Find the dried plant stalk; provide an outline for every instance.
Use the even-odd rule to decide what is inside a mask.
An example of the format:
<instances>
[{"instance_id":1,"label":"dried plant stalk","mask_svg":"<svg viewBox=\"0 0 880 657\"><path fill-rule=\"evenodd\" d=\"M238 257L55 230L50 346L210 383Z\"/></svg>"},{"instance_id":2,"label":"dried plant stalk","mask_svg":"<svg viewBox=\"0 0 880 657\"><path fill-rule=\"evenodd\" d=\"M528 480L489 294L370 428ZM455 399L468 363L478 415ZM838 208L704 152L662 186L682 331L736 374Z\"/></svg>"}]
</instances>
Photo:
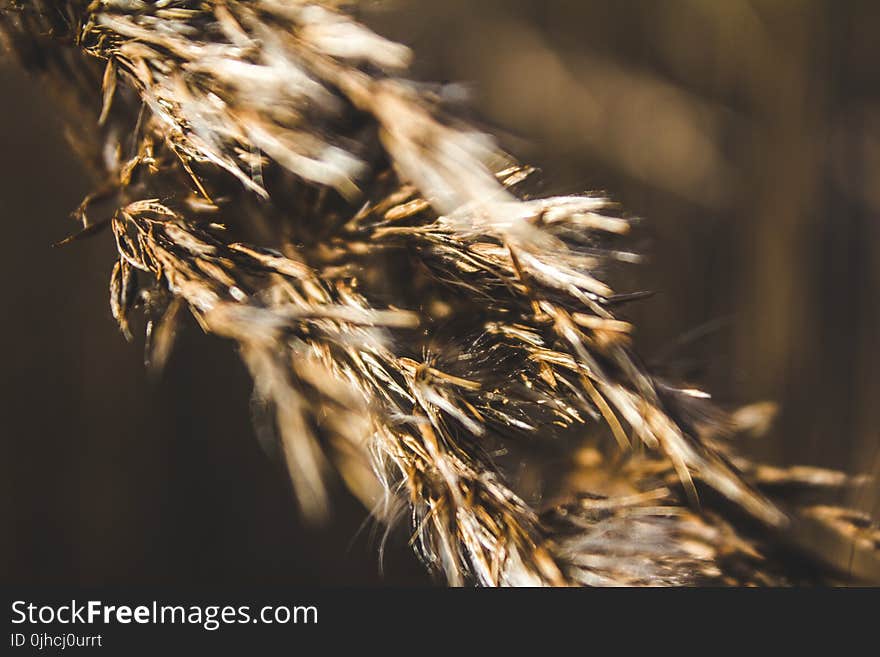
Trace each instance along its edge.
<instances>
[{"instance_id":1,"label":"dried plant stalk","mask_svg":"<svg viewBox=\"0 0 880 657\"><path fill-rule=\"evenodd\" d=\"M811 501L823 491L860 483L835 472L761 467L735 455L727 436L738 424L690 390L679 390L652 377L632 354L629 324L614 317L614 307L628 298L614 293L602 276L612 262L635 259L613 246L630 228L603 197L578 196L532 199L525 192L531 170L499 151L492 140L451 116L431 88L404 79L411 51L373 33L330 2L291 0L103 0L51 3L36 0L7 3L0 27L13 51L56 83L73 120L91 117L95 127L80 131L78 149L107 182L78 210L86 235L108 224L119 251L110 286L112 312L129 338L131 310L142 305L148 314L149 361L159 368L167 358L182 309L188 309L204 330L234 340L255 381L255 401L269 412L268 434L277 433L303 513L319 519L331 508L325 478L333 468L383 523L408 514L419 555L452 585L660 585L818 581L842 563L805 542L805 536L850 545L855 556L845 567L857 581L880 580L880 531L865 518ZM806 553L816 568L796 573L779 551ZM97 199L113 199L117 210L103 223L89 219Z\"/></svg>"}]
</instances>

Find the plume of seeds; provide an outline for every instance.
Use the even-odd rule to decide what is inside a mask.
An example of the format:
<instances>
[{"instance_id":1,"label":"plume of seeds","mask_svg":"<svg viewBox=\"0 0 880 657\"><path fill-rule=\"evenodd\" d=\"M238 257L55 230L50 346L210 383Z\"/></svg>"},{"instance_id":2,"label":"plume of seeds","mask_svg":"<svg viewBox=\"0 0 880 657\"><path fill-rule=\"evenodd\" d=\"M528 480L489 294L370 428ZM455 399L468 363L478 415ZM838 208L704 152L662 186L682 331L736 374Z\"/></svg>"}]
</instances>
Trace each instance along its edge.
<instances>
[{"instance_id":1,"label":"plume of seeds","mask_svg":"<svg viewBox=\"0 0 880 657\"><path fill-rule=\"evenodd\" d=\"M383 523L408 514L414 543L427 566L455 585L780 583L794 580L785 563L768 558L768 546L805 551L801 526L857 548L850 570L862 580L880 579L877 527L848 511L801 503L803 494L859 483L828 471L758 467L735 455L721 434L734 423L697 397L657 381L632 356L629 325L612 314L621 300L601 277L611 262L635 258L612 245L630 228L600 196L528 198L523 188L531 171L500 152L491 139L448 115L434 90L405 80L410 50L378 36L329 1L305 0L25 0L7 3L0 15L0 31L23 62L46 73L62 94L82 154L106 181L77 211L86 235L109 225L119 252L110 283L111 307L123 333L131 338L131 310L143 305L148 318L148 361L159 368L168 357L177 323L187 309L205 330L234 340L255 381L255 404L266 412L262 433L281 445L303 513L319 519L330 509L326 477L333 469ZM117 209L105 221L92 221L93 205L111 198ZM711 490L717 511L699 503L698 489ZM835 558L812 553L815 562L839 567ZM785 512L764 493L770 489L788 504ZM686 420L695 407L709 421ZM548 462L567 464L558 478ZM539 486L524 483L537 472Z\"/></svg>"}]
</instances>

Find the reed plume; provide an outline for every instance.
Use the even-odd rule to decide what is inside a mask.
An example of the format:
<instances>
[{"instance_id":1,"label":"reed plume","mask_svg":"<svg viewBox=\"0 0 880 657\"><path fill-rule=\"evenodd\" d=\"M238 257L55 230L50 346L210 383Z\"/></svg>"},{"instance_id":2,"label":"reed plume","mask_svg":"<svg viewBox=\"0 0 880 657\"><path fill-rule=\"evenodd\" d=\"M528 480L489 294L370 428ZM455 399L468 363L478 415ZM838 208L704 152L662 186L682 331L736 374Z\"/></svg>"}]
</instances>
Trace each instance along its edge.
<instances>
[{"instance_id":1,"label":"reed plume","mask_svg":"<svg viewBox=\"0 0 880 657\"><path fill-rule=\"evenodd\" d=\"M110 283L110 305L124 335L131 340L134 310L146 313L148 362L159 369L169 356L177 324L188 311L205 331L233 340L253 378L264 443L284 454L303 514L321 520L332 508L325 482L335 471L381 523L407 517L421 560L452 585L613 585L778 584L823 581L880 581L880 530L868 517L821 502L825 493L865 481L814 468L778 469L752 463L737 452L732 436L750 424L713 406L703 393L652 377L634 354L630 324L615 317L615 309L639 295L617 294L605 279L614 266L639 259L624 248L630 224L605 197L585 195L539 198L529 194L532 172L445 106L442 88L406 79L411 50L374 34L336 2L308 0L66 0L25 0L3 6L0 29L21 62L51 79L70 122L77 149L102 182L75 212L84 227L72 240L108 227L115 237L117 256ZM842 544L852 559L842 564L834 551Z\"/></svg>"}]
</instances>

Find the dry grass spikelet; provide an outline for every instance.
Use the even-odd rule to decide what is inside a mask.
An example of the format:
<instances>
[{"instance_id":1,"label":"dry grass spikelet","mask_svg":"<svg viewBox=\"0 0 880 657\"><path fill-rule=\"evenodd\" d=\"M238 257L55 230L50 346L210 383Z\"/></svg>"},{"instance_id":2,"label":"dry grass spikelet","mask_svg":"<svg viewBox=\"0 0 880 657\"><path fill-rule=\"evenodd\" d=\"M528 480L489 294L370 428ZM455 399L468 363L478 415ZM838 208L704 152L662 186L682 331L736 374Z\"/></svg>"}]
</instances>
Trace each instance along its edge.
<instances>
[{"instance_id":1,"label":"dry grass spikelet","mask_svg":"<svg viewBox=\"0 0 880 657\"><path fill-rule=\"evenodd\" d=\"M381 522L408 515L415 546L427 566L454 585L590 585L773 584L833 578L838 562L803 545L804 526L830 537L852 536L858 555L849 567L855 579L880 581L877 528L840 510L801 503L803 493L859 484L839 474L807 469L768 469L737 456L724 430L737 424L693 392L658 381L633 354L630 325L615 316L615 307L629 298L615 293L603 276L611 262L636 259L618 246L630 225L600 196L528 197L529 169L499 150L492 139L448 113L430 87L406 79L411 51L372 32L333 2L310 0L69 0L55 3L23 0L2 7L0 31L23 63L51 78L78 133L78 149L105 182L78 210L85 236L105 226L115 235L117 258L110 284L111 309L125 336L131 338L131 313L140 306L148 314L148 361L160 368L170 353L176 324L187 310L205 331L233 340L253 377L256 399L268 412L269 435L276 434L304 514L321 519L332 508L324 480L334 469ZM779 553L808 553L816 567L808 572L793 571ZM106 220L91 220L97 201L111 200L116 208ZM526 487L523 466L541 483Z\"/></svg>"}]
</instances>

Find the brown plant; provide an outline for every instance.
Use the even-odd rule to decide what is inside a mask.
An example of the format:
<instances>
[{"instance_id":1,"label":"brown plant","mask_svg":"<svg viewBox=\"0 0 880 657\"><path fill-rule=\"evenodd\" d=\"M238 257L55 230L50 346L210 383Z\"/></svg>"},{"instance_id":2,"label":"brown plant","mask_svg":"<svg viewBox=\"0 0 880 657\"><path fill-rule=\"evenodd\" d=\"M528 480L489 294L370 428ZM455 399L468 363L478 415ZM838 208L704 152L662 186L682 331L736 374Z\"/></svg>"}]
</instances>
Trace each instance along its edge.
<instances>
[{"instance_id":1,"label":"brown plant","mask_svg":"<svg viewBox=\"0 0 880 657\"><path fill-rule=\"evenodd\" d=\"M55 3L34 0L9 3L0 14L0 29L22 62L50 77L75 127L78 150L106 182L78 208L84 236L109 226L119 254L110 283L111 308L125 336L131 338L131 312L142 306L148 317L148 361L160 368L170 354L177 321L188 310L204 330L233 340L254 379L256 402L268 411L262 433L278 437L303 513L320 520L332 507L324 481L333 469L382 523L408 515L415 546L426 564L453 585L584 585L776 584L852 576L857 581L880 581L880 531L865 517L813 501L824 491L861 482L815 468L775 469L751 463L735 452L730 436L746 426L709 404L702 393L657 380L642 366L631 348L631 325L614 317L615 306L628 301L603 280L612 264L638 259L617 246L631 226L606 199L594 196L530 197L528 169L447 109L437 88L405 79L410 50L375 34L330 2L265 0L71 0ZM813 547L821 540L852 543L854 559L843 566ZM115 208L107 219L91 219L104 200ZM792 553L811 559L811 569L795 569Z\"/></svg>"}]
</instances>

